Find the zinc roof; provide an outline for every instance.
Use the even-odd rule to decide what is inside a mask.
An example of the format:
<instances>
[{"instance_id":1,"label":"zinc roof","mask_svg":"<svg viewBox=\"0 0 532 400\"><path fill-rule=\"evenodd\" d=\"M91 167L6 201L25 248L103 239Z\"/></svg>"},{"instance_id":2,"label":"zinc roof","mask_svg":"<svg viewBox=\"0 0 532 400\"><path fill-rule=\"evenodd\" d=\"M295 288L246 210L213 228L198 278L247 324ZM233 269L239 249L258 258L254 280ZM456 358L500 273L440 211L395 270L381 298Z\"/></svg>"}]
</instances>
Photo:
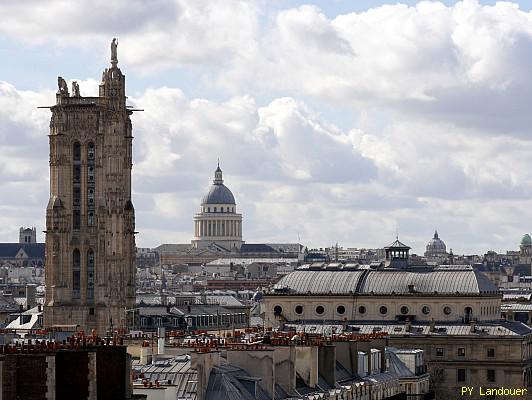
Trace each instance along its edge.
<instances>
[{"instance_id":1,"label":"zinc roof","mask_svg":"<svg viewBox=\"0 0 532 400\"><path fill-rule=\"evenodd\" d=\"M438 270L436 269L432 271L419 272L391 270L369 271L361 287L360 293L367 294L390 294L394 293L398 294L414 292L427 293L450 294L467 294L496 293L497 289L489 279L481 273L471 270Z\"/></svg>"},{"instance_id":2,"label":"zinc roof","mask_svg":"<svg viewBox=\"0 0 532 400\"><path fill-rule=\"evenodd\" d=\"M324 268L320 270L299 269L282 278L273 288L274 292L293 294L339 294L343 295L354 294L403 294L407 293L454 294L497 294L497 289L491 281L483 274L472 269L446 268L420 271L390 269L374 270L332 270Z\"/></svg>"},{"instance_id":3,"label":"zinc roof","mask_svg":"<svg viewBox=\"0 0 532 400\"><path fill-rule=\"evenodd\" d=\"M294 294L326 294L330 293L335 294L344 294L355 293L358 284L365 271L319 271L297 270L282 278L274 287L274 290L288 290Z\"/></svg>"}]
</instances>

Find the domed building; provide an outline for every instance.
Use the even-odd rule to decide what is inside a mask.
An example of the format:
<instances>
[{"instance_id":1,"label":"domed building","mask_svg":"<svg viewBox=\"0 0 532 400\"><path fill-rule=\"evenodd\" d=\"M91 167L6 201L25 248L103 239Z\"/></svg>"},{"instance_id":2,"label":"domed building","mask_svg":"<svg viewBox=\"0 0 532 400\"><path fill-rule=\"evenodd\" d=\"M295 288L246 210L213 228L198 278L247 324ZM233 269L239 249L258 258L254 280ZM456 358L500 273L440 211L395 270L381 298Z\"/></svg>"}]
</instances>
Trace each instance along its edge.
<instances>
[{"instance_id":1,"label":"domed building","mask_svg":"<svg viewBox=\"0 0 532 400\"><path fill-rule=\"evenodd\" d=\"M448 254L446 250L446 245L443 240L440 239L437 230L436 230L433 237L426 246L426 250L424 254L428 261L434 261L440 263L447 259Z\"/></svg>"},{"instance_id":2,"label":"domed building","mask_svg":"<svg viewBox=\"0 0 532 400\"><path fill-rule=\"evenodd\" d=\"M528 234L524 234L522 238L520 243L519 260L519 264L522 265L530 265L532 261L532 240L531 236L527 233Z\"/></svg>"},{"instance_id":3,"label":"domed building","mask_svg":"<svg viewBox=\"0 0 532 400\"><path fill-rule=\"evenodd\" d=\"M230 189L223 184L222 171L219 165L215 171L213 183L208 192L203 196L200 207L200 212L195 214L194 219L195 234L192 242L192 246L197 249L202 249L214 245L221 247L224 250L230 251L239 249L243 243L242 238L242 215L237 212L235 199Z\"/></svg>"}]
</instances>

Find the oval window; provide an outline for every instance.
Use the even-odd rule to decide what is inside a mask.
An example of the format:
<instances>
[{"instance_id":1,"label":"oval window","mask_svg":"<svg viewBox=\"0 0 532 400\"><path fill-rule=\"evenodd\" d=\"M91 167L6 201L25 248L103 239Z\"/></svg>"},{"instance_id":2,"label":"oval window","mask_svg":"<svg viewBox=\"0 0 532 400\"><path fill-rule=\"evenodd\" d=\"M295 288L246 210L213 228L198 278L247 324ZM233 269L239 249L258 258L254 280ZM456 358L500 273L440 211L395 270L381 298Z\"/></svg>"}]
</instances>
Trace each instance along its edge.
<instances>
[{"instance_id":1,"label":"oval window","mask_svg":"<svg viewBox=\"0 0 532 400\"><path fill-rule=\"evenodd\" d=\"M386 306L381 306L379 309L380 314L384 315L387 314L388 311Z\"/></svg>"},{"instance_id":2,"label":"oval window","mask_svg":"<svg viewBox=\"0 0 532 400\"><path fill-rule=\"evenodd\" d=\"M302 314L304 309L302 305L297 305L295 308L295 313L300 315Z\"/></svg>"},{"instance_id":3,"label":"oval window","mask_svg":"<svg viewBox=\"0 0 532 400\"><path fill-rule=\"evenodd\" d=\"M450 307L449 306L445 306L443 310L444 314L446 315L450 315L452 311Z\"/></svg>"},{"instance_id":4,"label":"oval window","mask_svg":"<svg viewBox=\"0 0 532 400\"><path fill-rule=\"evenodd\" d=\"M364 306L359 306L358 310L360 314L365 314L366 312L366 307Z\"/></svg>"},{"instance_id":5,"label":"oval window","mask_svg":"<svg viewBox=\"0 0 532 400\"><path fill-rule=\"evenodd\" d=\"M422 308L422 312L424 315L428 315L430 312L430 308L427 306L423 306Z\"/></svg>"},{"instance_id":6,"label":"oval window","mask_svg":"<svg viewBox=\"0 0 532 400\"><path fill-rule=\"evenodd\" d=\"M324 313L324 311L325 311L323 306L319 305L321 306L317 306L316 309L316 313L320 315Z\"/></svg>"},{"instance_id":7,"label":"oval window","mask_svg":"<svg viewBox=\"0 0 532 400\"><path fill-rule=\"evenodd\" d=\"M409 310L407 306L402 306L400 310L401 314L405 315L409 313Z\"/></svg>"},{"instance_id":8,"label":"oval window","mask_svg":"<svg viewBox=\"0 0 532 400\"><path fill-rule=\"evenodd\" d=\"M345 312L346 311L344 306L343 305L339 305L337 308L337 313L341 315L343 315Z\"/></svg>"},{"instance_id":9,"label":"oval window","mask_svg":"<svg viewBox=\"0 0 532 400\"><path fill-rule=\"evenodd\" d=\"M273 310L275 315L280 315L282 312L282 307L280 305L276 305Z\"/></svg>"}]
</instances>

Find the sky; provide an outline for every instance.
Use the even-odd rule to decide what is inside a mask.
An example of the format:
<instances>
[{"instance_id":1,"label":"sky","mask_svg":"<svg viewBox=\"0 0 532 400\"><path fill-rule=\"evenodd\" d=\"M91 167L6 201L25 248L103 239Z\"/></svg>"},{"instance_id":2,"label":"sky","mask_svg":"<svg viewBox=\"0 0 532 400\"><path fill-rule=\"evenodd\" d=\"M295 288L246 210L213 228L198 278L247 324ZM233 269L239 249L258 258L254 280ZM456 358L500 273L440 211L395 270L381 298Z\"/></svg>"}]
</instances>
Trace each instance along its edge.
<instances>
[{"instance_id":1,"label":"sky","mask_svg":"<svg viewBox=\"0 0 532 400\"><path fill-rule=\"evenodd\" d=\"M137 245L143 247L190 242L193 232L193 214L198 211L201 197L209 189L218 157L226 184L234 194L243 219L243 235L246 243L300 242L308 246L384 247L397 236L420 254L436 229L455 254L476 254L517 249L522 235L532 230L532 2L456 1L439 2L342 0L301 1L297 0L132 0L96 1L29 0L22 2L0 2L0 242L17 242L19 226L37 226L39 241L44 240L45 210L49 195L48 138L50 111L36 107L54 105L57 76L78 81L82 97L96 94L102 70L109 65L111 39L117 36L119 65L126 78L128 104L146 110L132 115L134 136L133 201L136 211Z\"/></svg>"}]
</instances>

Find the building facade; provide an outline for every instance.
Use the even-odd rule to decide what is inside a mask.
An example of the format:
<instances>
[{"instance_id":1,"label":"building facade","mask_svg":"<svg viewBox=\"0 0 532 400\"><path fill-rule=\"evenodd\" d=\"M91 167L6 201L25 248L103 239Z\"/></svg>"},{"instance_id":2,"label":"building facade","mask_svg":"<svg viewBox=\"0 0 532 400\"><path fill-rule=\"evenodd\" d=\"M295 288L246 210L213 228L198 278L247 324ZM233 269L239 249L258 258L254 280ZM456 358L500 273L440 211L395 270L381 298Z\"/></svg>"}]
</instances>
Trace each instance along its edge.
<instances>
[{"instance_id":1,"label":"building facade","mask_svg":"<svg viewBox=\"0 0 532 400\"><path fill-rule=\"evenodd\" d=\"M461 386L506 387L532 389L532 329L519 322L502 320L500 316L501 294L489 279L469 266L446 266L436 267L407 265L408 246L395 242L386 248L387 261L383 265L376 267L334 263L304 266L283 278L268 292L264 294L265 325L310 333L324 331L339 333L345 331L361 334L388 333L391 346L403 348L420 348L424 351L432 381L438 399L459 398ZM478 391L470 398L480 398Z\"/></svg>"},{"instance_id":2,"label":"building facade","mask_svg":"<svg viewBox=\"0 0 532 400\"><path fill-rule=\"evenodd\" d=\"M81 97L77 83L73 82L71 95L64 79L59 77L56 104L50 107L52 114L50 125L50 197L46 212L46 291L44 324L47 328L56 325L80 325L84 330L96 329L100 332L128 326L126 310L135 307L135 228L134 209L131 200L132 128L130 117L132 110L126 106L125 78L117 64L117 43L114 39L111 45L111 66L103 72L98 97Z\"/></svg>"}]
</instances>

